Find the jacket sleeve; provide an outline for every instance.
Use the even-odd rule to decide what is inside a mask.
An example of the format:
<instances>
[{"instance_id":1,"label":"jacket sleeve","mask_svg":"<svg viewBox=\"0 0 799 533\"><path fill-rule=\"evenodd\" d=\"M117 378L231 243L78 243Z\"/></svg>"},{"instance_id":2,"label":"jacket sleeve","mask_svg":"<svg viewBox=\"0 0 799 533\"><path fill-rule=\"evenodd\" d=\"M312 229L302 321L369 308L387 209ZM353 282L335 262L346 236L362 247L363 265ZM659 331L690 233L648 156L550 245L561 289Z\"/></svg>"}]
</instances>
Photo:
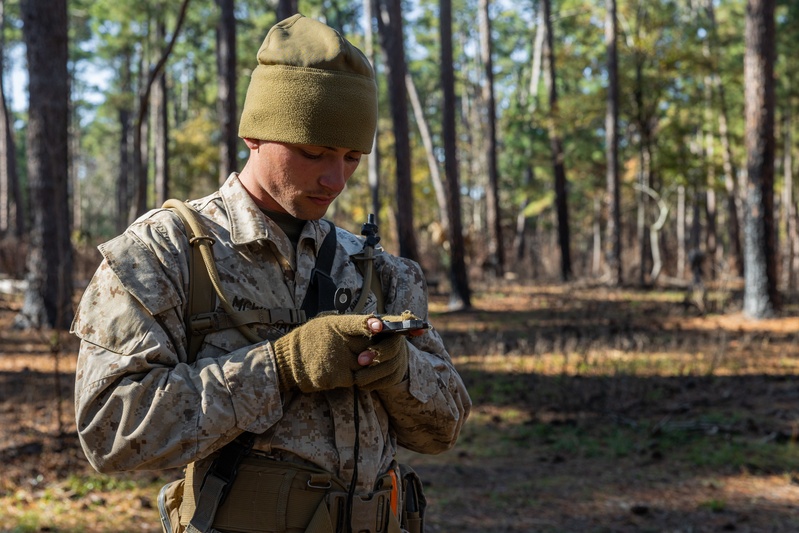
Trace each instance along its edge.
<instances>
[{"instance_id":1,"label":"jacket sleeve","mask_svg":"<svg viewBox=\"0 0 799 533\"><path fill-rule=\"evenodd\" d=\"M398 444L413 451L431 454L439 453L450 449L454 446L471 409L471 400L460 376L455 368L439 334L433 329L418 337L409 339L409 361L408 378L396 386L378 391L381 401L389 416ZM414 314L427 319L428 309L426 284L419 264L403 259L397 259L396 263L384 265L380 270L383 285L387 290L386 313L399 314L405 310L411 310Z\"/></svg>"},{"instance_id":2,"label":"jacket sleeve","mask_svg":"<svg viewBox=\"0 0 799 533\"><path fill-rule=\"evenodd\" d=\"M220 357L201 357L193 364L186 364L184 310L188 285L187 239L182 231L165 219L144 218L115 239L100 246L104 259L83 295L71 330L81 339L76 375L75 407L77 427L81 444L91 464L101 472L178 467L205 456L224 445L243 431L262 432L280 419L282 412L275 368L266 343L245 346Z\"/></svg>"}]
</instances>

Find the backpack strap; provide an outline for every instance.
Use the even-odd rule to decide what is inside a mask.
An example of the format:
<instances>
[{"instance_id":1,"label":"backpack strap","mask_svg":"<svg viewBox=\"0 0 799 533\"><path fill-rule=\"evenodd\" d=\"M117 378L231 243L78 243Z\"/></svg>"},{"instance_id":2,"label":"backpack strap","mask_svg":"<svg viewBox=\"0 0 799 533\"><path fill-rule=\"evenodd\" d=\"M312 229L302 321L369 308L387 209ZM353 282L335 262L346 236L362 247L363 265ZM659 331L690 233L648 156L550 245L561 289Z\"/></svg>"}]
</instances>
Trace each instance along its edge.
<instances>
[{"instance_id":1,"label":"backpack strap","mask_svg":"<svg viewBox=\"0 0 799 533\"><path fill-rule=\"evenodd\" d=\"M215 294L223 308L229 315L234 313L233 308L222 290L222 282L219 278L213 251L214 238L208 235L197 211L187 203L179 200L171 199L164 202L164 207L173 210L183 222L191 245L191 260L189 264L189 304L186 336L190 338L188 359L191 364L197 359L197 354L202 344L203 336L191 332L190 321L191 317L202 312L213 311L216 306L212 303L208 305L212 297L206 293ZM247 339L254 344L262 340L247 323L236 326ZM200 268L200 261L205 268ZM208 287L209 282L213 292ZM198 307L204 305L203 310Z\"/></svg>"},{"instance_id":2,"label":"backpack strap","mask_svg":"<svg viewBox=\"0 0 799 533\"><path fill-rule=\"evenodd\" d=\"M187 361L190 365L195 361L203 340L204 335L198 335L190 325L193 316L216 309L217 296L210 275L204 261L201 247L206 247L210 249L215 240L208 236L194 209L187 204L175 199L169 199L163 204L164 208L170 209L179 216L187 233L191 247L191 254L189 262L189 282L188 305L184 321L186 325L187 347Z\"/></svg>"}]
</instances>

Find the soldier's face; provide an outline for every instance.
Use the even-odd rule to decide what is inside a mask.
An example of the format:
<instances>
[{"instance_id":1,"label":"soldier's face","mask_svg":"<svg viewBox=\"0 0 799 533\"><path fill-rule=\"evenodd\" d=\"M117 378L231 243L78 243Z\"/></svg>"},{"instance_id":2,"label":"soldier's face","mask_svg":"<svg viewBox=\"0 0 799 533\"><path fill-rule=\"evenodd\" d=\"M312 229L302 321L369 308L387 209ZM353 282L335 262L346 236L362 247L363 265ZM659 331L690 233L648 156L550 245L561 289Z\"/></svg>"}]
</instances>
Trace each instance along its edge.
<instances>
[{"instance_id":1,"label":"soldier's face","mask_svg":"<svg viewBox=\"0 0 799 533\"><path fill-rule=\"evenodd\" d=\"M344 148L259 141L255 149L251 148L250 159L240 178L245 187L261 207L274 211L288 213L301 220L315 220L321 218L335 199L344 189L347 182L359 165L362 153Z\"/></svg>"}]
</instances>

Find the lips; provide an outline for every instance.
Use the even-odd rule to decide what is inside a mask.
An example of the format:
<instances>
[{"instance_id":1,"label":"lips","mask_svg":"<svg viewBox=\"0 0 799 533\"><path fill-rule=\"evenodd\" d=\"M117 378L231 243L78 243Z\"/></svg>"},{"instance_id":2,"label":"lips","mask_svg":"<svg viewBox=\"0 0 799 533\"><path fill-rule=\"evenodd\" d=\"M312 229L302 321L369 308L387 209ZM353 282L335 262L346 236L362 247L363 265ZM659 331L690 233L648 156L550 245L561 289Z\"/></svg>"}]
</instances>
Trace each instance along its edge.
<instances>
[{"instance_id":1,"label":"lips","mask_svg":"<svg viewBox=\"0 0 799 533\"><path fill-rule=\"evenodd\" d=\"M335 196L331 197L325 196L308 196L309 200L313 203L320 206L327 206L331 204L335 200Z\"/></svg>"}]
</instances>

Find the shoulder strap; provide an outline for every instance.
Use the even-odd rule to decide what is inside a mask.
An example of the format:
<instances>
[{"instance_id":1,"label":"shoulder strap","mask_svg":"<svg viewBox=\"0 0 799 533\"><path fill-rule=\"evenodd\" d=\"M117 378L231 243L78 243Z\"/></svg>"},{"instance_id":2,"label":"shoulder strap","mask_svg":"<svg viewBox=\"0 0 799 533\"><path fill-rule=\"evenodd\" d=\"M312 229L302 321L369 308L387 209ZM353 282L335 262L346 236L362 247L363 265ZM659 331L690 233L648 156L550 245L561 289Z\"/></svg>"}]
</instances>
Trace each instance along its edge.
<instances>
[{"instance_id":1,"label":"shoulder strap","mask_svg":"<svg viewBox=\"0 0 799 533\"><path fill-rule=\"evenodd\" d=\"M333 223L328 221L331 228L320 246L308 289L301 307L309 318L316 316L320 312L334 310L335 293L337 288L335 283L330 276L337 247L336 227Z\"/></svg>"},{"instance_id":2,"label":"shoulder strap","mask_svg":"<svg viewBox=\"0 0 799 533\"><path fill-rule=\"evenodd\" d=\"M233 314L233 310L222 290L221 283L213 255L213 245L215 240L207 234L201 221L199 213L187 203L173 199L168 199L162 206L173 210L182 220L186 229L192 249L192 256L190 261L189 300L188 319L197 314L215 310L214 300L214 292L226 313ZM194 361L201 345L203 337L192 333L189 320L187 320L186 334L189 341L189 351L188 358L190 363ZM262 340L248 324L237 325L240 332L251 342L256 343ZM201 260L204 268L200 268Z\"/></svg>"},{"instance_id":3,"label":"shoulder strap","mask_svg":"<svg viewBox=\"0 0 799 533\"><path fill-rule=\"evenodd\" d=\"M175 199L169 199L162 205L177 214L181 220L187 233L191 247L191 256L189 262L189 287L187 312L184 320L186 327L188 363L193 363L202 344L203 336L196 334L190 324L193 316L215 310L217 296L214 290L210 275L204 263L200 246L213 244L213 239L205 234L204 228L198 219L195 211L185 203Z\"/></svg>"}]
</instances>

